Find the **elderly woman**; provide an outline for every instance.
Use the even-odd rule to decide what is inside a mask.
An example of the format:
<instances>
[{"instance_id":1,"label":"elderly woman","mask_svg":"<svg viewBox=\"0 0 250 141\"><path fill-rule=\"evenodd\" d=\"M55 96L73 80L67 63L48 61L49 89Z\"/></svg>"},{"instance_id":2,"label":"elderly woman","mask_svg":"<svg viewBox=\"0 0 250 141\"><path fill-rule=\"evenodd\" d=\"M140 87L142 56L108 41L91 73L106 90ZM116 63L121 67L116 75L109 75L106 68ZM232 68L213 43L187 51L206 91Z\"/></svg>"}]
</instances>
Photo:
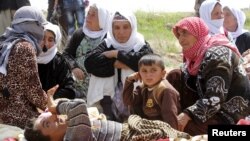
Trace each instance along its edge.
<instances>
[{"instance_id":1,"label":"elderly woman","mask_svg":"<svg viewBox=\"0 0 250 141\"><path fill-rule=\"evenodd\" d=\"M44 51L38 55L37 60L38 66L38 70L43 89L46 91L52 87L58 84L60 86L57 90L54 95L54 98L66 98L73 99L76 97L75 96L79 95L74 86L74 82L70 67L69 66L62 54L57 51L57 46L58 48L61 40L61 34L60 30L58 26L51 23L49 23L44 26L45 30L45 32L43 40L41 44L42 50Z\"/></svg>"},{"instance_id":2,"label":"elderly woman","mask_svg":"<svg viewBox=\"0 0 250 141\"><path fill-rule=\"evenodd\" d=\"M182 49L185 60L182 70L173 70L168 74L167 78L172 85L180 92L182 111L178 116L178 120L179 130L184 131L192 135L205 134L207 131L207 126L213 124L235 124L239 119L244 117L249 114L250 88L249 81L243 68L241 56L236 47L223 35L218 35L210 36L208 28L202 19L195 17L189 17L181 20L173 27L173 32L182 47Z\"/></svg>"},{"instance_id":3,"label":"elderly woman","mask_svg":"<svg viewBox=\"0 0 250 141\"><path fill-rule=\"evenodd\" d=\"M83 27L75 31L65 49L63 53L69 63L74 76L76 81L75 85L77 89L77 90L81 92L80 96L76 96L79 97L86 98L88 86L89 84L89 75L85 70L84 63L87 51L88 51L96 47L103 40L106 35L107 31L107 23L110 14L108 10L95 4L94 4L89 7L89 8Z\"/></svg>"},{"instance_id":4,"label":"elderly woman","mask_svg":"<svg viewBox=\"0 0 250 141\"><path fill-rule=\"evenodd\" d=\"M245 21L246 21L246 17L245 13L241 10L235 7L227 6L223 7L224 21L223 25L226 30L231 34L233 41L236 45L238 49L241 54L250 48L250 33L248 30L244 29Z\"/></svg>"},{"instance_id":5,"label":"elderly woman","mask_svg":"<svg viewBox=\"0 0 250 141\"><path fill-rule=\"evenodd\" d=\"M114 12L109 22L109 31L106 39L94 49L88 52L85 62L86 69L91 75L90 83L89 88L89 93L87 101L89 105L93 104L100 101L105 115L107 115L108 119L122 121L126 118L128 112L123 104L122 96L122 92L124 83L127 76L138 70L138 61L143 55L148 54L153 52L149 45L141 34L137 32L137 23L135 15L131 12L127 11L118 12ZM112 109L111 106L113 100L115 105ZM115 115L113 118L113 114Z\"/></svg>"},{"instance_id":6,"label":"elderly woman","mask_svg":"<svg viewBox=\"0 0 250 141\"><path fill-rule=\"evenodd\" d=\"M36 108L41 108L39 109L45 110L47 102L47 95L43 90L41 85L37 68L36 56L41 52L39 44L42 40L44 35L44 29L43 24L46 22L41 11L29 6L24 6L16 11L11 26L7 28L5 32L0 38L0 120L2 123L20 127L23 128L25 124L28 119L34 116L40 115Z\"/></svg>"},{"instance_id":7,"label":"elderly woman","mask_svg":"<svg viewBox=\"0 0 250 141\"><path fill-rule=\"evenodd\" d=\"M228 34L224 31L223 24L223 17L222 6L220 2L216 0L205 0L201 5L199 11L200 18L204 20L204 21L207 25L209 29L209 34L213 35L216 34L223 34L227 35Z\"/></svg>"}]
</instances>

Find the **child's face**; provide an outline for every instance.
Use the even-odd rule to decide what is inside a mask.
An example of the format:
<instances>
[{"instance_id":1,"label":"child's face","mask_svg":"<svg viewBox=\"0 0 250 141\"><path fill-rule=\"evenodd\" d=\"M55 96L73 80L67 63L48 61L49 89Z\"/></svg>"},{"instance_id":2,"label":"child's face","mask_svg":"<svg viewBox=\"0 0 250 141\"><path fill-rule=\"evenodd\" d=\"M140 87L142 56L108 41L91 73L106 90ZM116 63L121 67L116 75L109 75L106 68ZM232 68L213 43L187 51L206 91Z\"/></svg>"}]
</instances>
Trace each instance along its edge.
<instances>
[{"instance_id":1,"label":"child's face","mask_svg":"<svg viewBox=\"0 0 250 141\"><path fill-rule=\"evenodd\" d=\"M166 71L162 69L159 65L155 64L151 65L141 65L139 71L139 73L143 83L149 87L153 87L154 86L165 77Z\"/></svg>"}]
</instances>

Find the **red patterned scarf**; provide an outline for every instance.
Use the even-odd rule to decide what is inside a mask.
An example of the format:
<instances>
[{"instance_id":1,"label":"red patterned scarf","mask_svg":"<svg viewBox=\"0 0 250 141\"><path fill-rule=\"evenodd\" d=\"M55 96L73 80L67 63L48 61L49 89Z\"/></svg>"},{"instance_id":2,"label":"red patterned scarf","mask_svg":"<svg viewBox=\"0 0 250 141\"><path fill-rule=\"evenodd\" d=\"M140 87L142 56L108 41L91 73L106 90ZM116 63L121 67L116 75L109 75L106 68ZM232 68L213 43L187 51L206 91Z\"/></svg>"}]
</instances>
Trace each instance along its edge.
<instances>
[{"instance_id":1,"label":"red patterned scarf","mask_svg":"<svg viewBox=\"0 0 250 141\"><path fill-rule=\"evenodd\" d=\"M187 68L190 75L197 75L201 63L208 48L218 46L224 46L229 48L233 51L240 56L240 54L236 46L231 43L225 35L221 34L210 36L209 34L209 30L207 26L202 19L201 19L197 17L188 17L181 20L174 26L173 31L173 32L177 39L179 36L177 32L177 28L185 29L186 30L194 36L197 40L197 42L190 48L184 51L183 52L184 57Z\"/></svg>"}]
</instances>

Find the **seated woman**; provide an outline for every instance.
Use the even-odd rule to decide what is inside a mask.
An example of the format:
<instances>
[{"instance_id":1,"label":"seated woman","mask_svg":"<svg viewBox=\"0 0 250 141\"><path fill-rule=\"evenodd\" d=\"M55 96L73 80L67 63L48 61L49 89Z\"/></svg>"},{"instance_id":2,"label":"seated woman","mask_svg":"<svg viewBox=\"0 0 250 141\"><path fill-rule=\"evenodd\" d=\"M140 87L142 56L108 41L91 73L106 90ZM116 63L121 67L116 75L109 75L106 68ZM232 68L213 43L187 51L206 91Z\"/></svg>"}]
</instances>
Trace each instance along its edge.
<instances>
[{"instance_id":1,"label":"seated woman","mask_svg":"<svg viewBox=\"0 0 250 141\"><path fill-rule=\"evenodd\" d=\"M216 0L205 0L201 5L199 9L199 12L200 18L204 20L204 21L207 25L209 29L209 34L213 35L216 34L223 34L227 36L228 36L227 32L224 30L223 25L223 17L222 6L220 2Z\"/></svg>"},{"instance_id":2,"label":"seated woman","mask_svg":"<svg viewBox=\"0 0 250 141\"><path fill-rule=\"evenodd\" d=\"M45 110L47 102L47 95L43 90L41 85L37 68L36 55L40 53L41 49L39 45L42 40L44 35L43 30L43 25L46 21L43 16L42 12L30 6L24 6L16 11L11 26L7 28L5 32L0 38L0 105L0 122L6 124L21 127L19 128L24 128L26 121L30 118L39 114L37 108Z\"/></svg>"},{"instance_id":3,"label":"seated woman","mask_svg":"<svg viewBox=\"0 0 250 141\"><path fill-rule=\"evenodd\" d=\"M86 59L84 63L86 69L91 75L88 92L87 99L88 105L92 105L96 103L100 103L101 107L98 109L106 115L108 119L122 121L125 119L128 114L128 111L126 107L124 107L122 97L122 91L125 80L126 77L136 71L138 71L138 61L143 55L148 54L153 52L149 45L141 34L137 32L137 23L135 15L131 12L127 11L118 12L114 12L109 22L109 31L106 39L95 48L87 53ZM113 108L111 108L112 98L114 102Z\"/></svg>"},{"instance_id":4,"label":"seated woman","mask_svg":"<svg viewBox=\"0 0 250 141\"><path fill-rule=\"evenodd\" d=\"M98 46L103 40L107 33L108 29L108 21L110 14L108 10L96 4L92 4L89 8L88 12L87 13L83 27L79 28L74 32L67 45L63 53L63 54L67 60L70 65L73 75L76 81L75 82L76 89L80 92L80 96L76 96L79 98L85 98L86 100L89 83L89 79L90 75L86 72L84 65L84 62L86 57L87 51L88 51Z\"/></svg>"},{"instance_id":5,"label":"seated woman","mask_svg":"<svg viewBox=\"0 0 250 141\"><path fill-rule=\"evenodd\" d=\"M236 45L238 49L241 54L247 50L248 49L250 49L250 33L248 30L244 29L245 21L246 21L246 17L245 13L241 10L235 7L228 6L224 6L223 11L224 17L224 21L223 25L224 27L229 33L232 37L233 41Z\"/></svg>"},{"instance_id":6,"label":"seated woman","mask_svg":"<svg viewBox=\"0 0 250 141\"><path fill-rule=\"evenodd\" d=\"M37 56L38 69L40 80L42 84L42 88L46 91L57 84L59 84L59 87L56 92L54 96L54 98L67 98L71 99L75 98L75 96L79 95L79 92L77 92L74 86L74 82L72 74L69 65L66 61L64 57L57 51L57 47L59 47L59 43L61 42L61 34L60 30L58 26L51 23L49 23L44 26L45 32L43 40L41 44L42 52L42 53Z\"/></svg>"},{"instance_id":7,"label":"seated woman","mask_svg":"<svg viewBox=\"0 0 250 141\"><path fill-rule=\"evenodd\" d=\"M234 45L223 35L215 35L213 36L209 35L209 30L205 23L202 19L195 17L189 17L181 20L173 27L173 32L182 47L182 49L185 60L182 70L173 70L168 74L167 78L172 85L179 91L180 95L182 112L178 116L179 131L184 131L192 135L205 134L207 131L207 126L213 124L236 124L238 120L247 116L250 110L249 106L250 94L250 87L248 78L242 64L242 58L235 45Z\"/></svg>"}]
</instances>

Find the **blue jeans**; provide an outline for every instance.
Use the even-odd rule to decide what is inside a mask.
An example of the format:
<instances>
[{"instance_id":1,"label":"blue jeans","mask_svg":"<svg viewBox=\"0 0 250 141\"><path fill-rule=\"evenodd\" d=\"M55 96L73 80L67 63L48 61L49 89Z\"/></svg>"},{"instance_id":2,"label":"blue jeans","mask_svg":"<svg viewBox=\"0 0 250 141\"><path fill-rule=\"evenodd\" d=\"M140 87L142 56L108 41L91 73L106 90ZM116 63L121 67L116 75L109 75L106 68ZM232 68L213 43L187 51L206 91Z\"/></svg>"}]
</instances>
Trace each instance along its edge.
<instances>
[{"instance_id":1,"label":"blue jeans","mask_svg":"<svg viewBox=\"0 0 250 141\"><path fill-rule=\"evenodd\" d=\"M63 8L66 16L68 27L68 36L71 36L76 29L78 27L78 28L83 26L84 21L85 17L85 9L84 4L82 0L63 0ZM77 27L76 26L77 24Z\"/></svg>"}]
</instances>

